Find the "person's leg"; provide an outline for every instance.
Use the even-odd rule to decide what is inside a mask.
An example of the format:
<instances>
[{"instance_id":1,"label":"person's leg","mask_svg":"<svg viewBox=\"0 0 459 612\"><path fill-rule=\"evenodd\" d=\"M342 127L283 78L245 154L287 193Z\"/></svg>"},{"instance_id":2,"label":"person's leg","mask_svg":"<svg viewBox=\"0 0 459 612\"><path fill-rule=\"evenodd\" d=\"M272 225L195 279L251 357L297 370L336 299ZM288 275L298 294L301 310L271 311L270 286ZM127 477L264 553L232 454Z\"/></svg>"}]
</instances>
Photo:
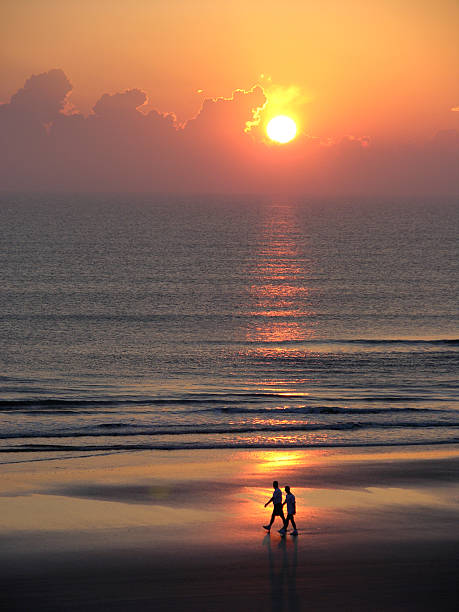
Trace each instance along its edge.
<instances>
[{"instance_id":1,"label":"person's leg","mask_svg":"<svg viewBox=\"0 0 459 612\"><path fill-rule=\"evenodd\" d=\"M290 519L292 526L295 531L297 531L297 529L295 521L293 515L290 515Z\"/></svg>"},{"instance_id":2,"label":"person's leg","mask_svg":"<svg viewBox=\"0 0 459 612\"><path fill-rule=\"evenodd\" d=\"M281 519L283 524L281 529L286 530L287 526L285 517L282 509L279 514L279 515Z\"/></svg>"},{"instance_id":3,"label":"person's leg","mask_svg":"<svg viewBox=\"0 0 459 612\"><path fill-rule=\"evenodd\" d=\"M276 513L274 508L273 510L270 521L268 525L264 525L263 527L269 532L273 523L275 519Z\"/></svg>"}]
</instances>

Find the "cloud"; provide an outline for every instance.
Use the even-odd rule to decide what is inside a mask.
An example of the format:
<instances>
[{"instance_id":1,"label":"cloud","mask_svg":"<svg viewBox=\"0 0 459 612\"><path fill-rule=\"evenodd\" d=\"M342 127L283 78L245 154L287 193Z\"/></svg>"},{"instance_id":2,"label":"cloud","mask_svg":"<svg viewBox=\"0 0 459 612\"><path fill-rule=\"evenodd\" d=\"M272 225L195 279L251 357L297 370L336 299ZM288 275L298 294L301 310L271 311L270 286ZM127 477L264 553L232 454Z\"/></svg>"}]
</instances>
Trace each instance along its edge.
<instances>
[{"instance_id":1,"label":"cloud","mask_svg":"<svg viewBox=\"0 0 459 612\"><path fill-rule=\"evenodd\" d=\"M266 103L266 97L262 88L257 85L248 91L240 90L235 90L230 98L205 99L197 117L188 121L185 125L185 131L190 134L219 141L224 137L232 139L239 139L244 137L244 130L258 112Z\"/></svg>"},{"instance_id":2,"label":"cloud","mask_svg":"<svg viewBox=\"0 0 459 612\"><path fill-rule=\"evenodd\" d=\"M54 69L39 75L32 75L25 83L24 87L17 91L12 97L9 106L10 111L20 114L26 114L35 118L39 121L46 123L54 120L63 108L68 94L72 90L72 85L62 70Z\"/></svg>"},{"instance_id":3,"label":"cloud","mask_svg":"<svg viewBox=\"0 0 459 612\"><path fill-rule=\"evenodd\" d=\"M133 89L111 95L107 93L102 96L93 107L94 113L98 116L119 116L136 113L137 109L146 103L147 99L146 93L138 89Z\"/></svg>"},{"instance_id":4,"label":"cloud","mask_svg":"<svg viewBox=\"0 0 459 612\"><path fill-rule=\"evenodd\" d=\"M417 145L380 145L361 135L322 139L303 133L286 147L267 143L264 128L265 113L272 112L277 102L287 99L299 112L308 99L298 89L256 85L250 90L235 90L229 98L205 98L198 114L180 126L173 114L153 110L146 93L139 89L102 95L87 117L76 111L68 112L68 96L73 86L62 70L56 69L29 78L7 104L0 105L0 184L5 190L111 191L142 191L178 193L249 192L336 195L344 193L408 194L421 193L456 193L457 188L455 171L459 147L459 135L455 130L441 130L430 141Z\"/></svg>"}]
</instances>

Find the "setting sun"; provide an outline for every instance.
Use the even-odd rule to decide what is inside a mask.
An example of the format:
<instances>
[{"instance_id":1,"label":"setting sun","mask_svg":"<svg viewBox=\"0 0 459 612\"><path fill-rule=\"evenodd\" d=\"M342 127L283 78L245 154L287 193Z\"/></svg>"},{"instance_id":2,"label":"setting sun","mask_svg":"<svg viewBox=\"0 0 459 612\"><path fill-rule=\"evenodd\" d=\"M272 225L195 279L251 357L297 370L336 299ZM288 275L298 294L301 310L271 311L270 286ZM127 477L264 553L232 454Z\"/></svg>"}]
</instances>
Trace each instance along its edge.
<instances>
[{"instance_id":1,"label":"setting sun","mask_svg":"<svg viewBox=\"0 0 459 612\"><path fill-rule=\"evenodd\" d=\"M289 142L295 137L297 130L294 120L289 117L283 115L279 115L270 120L266 129L268 135L270 139L283 144Z\"/></svg>"}]
</instances>

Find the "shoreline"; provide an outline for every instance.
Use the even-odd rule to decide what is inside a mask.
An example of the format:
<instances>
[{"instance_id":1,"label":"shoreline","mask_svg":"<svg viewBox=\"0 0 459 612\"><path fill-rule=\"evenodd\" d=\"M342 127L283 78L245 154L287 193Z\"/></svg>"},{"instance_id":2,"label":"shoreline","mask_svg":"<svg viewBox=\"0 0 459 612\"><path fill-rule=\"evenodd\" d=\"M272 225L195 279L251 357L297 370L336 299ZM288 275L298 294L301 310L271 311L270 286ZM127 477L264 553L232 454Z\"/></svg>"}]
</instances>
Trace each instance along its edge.
<instances>
[{"instance_id":1,"label":"shoreline","mask_svg":"<svg viewBox=\"0 0 459 612\"><path fill-rule=\"evenodd\" d=\"M302 451L308 452L328 450L337 452L357 450L361 452L374 452L380 449L384 449L388 452L409 448L418 448L421 453L424 449L447 447L456 448L459 444L459 439L432 441L427 443L420 441L397 443L390 442L386 443L377 442L371 443L315 444L308 447L303 444L293 444L273 446L272 444L240 444L221 446L212 445L192 447L188 445L180 446L153 446L147 445L132 447L120 446L94 447L93 450L90 446L74 447L67 449L45 448L41 451L35 448L17 449L13 447L0 449L0 460L3 455L23 455L27 457L34 454L40 456L36 458L31 458L7 461L0 461L0 466L23 463L30 463L46 461L54 461L136 453L161 453L198 452L202 451L207 452L267 451L274 452ZM55 456L59 452L63 453L76 452L80 454ZM88 454L83 454L88 447L92 452ZM52 456L41 457L47 453L52 453Z\"/></svg>"}]
</instances>

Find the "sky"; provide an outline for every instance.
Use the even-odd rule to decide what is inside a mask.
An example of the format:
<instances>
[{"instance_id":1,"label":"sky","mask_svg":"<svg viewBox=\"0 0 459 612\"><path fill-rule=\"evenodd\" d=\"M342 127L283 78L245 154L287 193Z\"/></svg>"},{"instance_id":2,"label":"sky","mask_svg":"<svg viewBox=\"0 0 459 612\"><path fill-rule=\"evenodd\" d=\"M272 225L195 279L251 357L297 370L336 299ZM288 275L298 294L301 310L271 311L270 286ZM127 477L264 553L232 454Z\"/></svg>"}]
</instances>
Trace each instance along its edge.
<instances>
[{"instance_id":1,"label":"sky","mask_svg":"<svg viewBox=\"0 0 459 612\"><path fill-rule=\"evenodd\" d=\"M328 193L457 193L457 162L459 111L458 49L459 5L456 0L354 0L292 1L285 3L266 1L121 0L2 0L0 11L0 128L3 132L0 176L4 188L153 191L212 191ZM299 134L293 142L280 146L266 139L266 122L277 113L293 117Z\"/></svg>"}]
</instances>

